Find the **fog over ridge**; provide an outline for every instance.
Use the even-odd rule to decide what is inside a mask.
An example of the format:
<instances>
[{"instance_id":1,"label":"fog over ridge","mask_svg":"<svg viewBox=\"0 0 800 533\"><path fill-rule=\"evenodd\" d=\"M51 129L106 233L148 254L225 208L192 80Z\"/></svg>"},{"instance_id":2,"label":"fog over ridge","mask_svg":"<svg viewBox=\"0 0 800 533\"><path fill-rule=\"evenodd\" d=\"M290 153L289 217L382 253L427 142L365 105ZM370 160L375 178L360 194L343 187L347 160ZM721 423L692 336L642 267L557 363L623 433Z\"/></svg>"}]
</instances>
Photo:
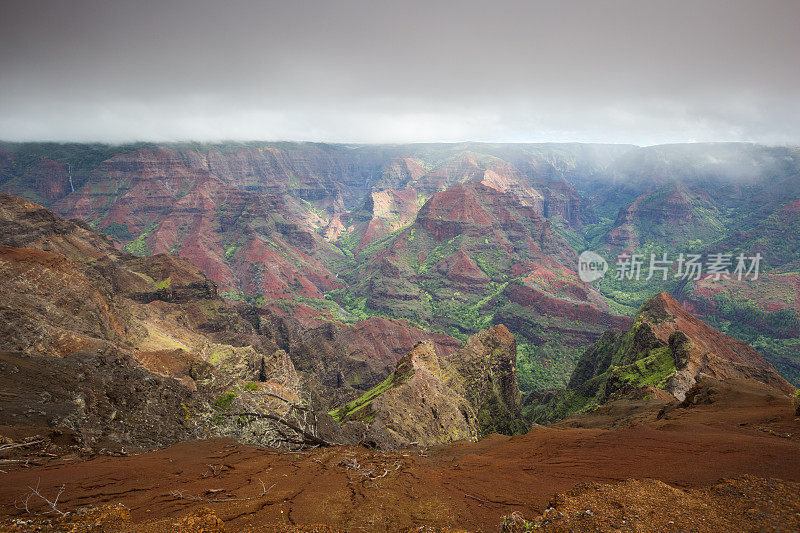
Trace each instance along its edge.
<instances>
[{"instance_id":1,"label":"fog over ridge","mask_svg":"<svg viewBox=\"0 0 800 533\"><path fill-rule=\"evenodd\" d=\"M118 3L81 0L70 2L40 1L7 3L0 24L3 75L0 79L0 138L7 140L63 140L82 141L278 139L343 142L508 141L614 142L640 144L700 141L750 141L778 144L800 144L800 69L795 58L800 50L800 3L789 0L750 2L711 0L703 2L553 2L447 3L329 2L185 1Z\"/></svg>"}]
</instances>

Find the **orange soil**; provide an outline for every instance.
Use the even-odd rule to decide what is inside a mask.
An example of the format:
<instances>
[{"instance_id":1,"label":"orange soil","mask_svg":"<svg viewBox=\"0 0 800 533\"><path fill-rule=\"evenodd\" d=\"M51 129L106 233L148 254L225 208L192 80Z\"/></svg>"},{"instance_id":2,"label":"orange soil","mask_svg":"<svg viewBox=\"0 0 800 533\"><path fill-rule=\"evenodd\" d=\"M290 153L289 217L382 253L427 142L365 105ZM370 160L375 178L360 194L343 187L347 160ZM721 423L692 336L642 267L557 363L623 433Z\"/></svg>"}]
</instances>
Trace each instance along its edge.
<instances>
[{"instance_id":1,"label":"orange soil","mask_svg":"<svg viewBox=\"0 0 800 533\"><path fill-rule=\"evenodd\" d=\"M405 530L422 526L495 531L502 517L515 511L531 518L543 513L554 496L584 482L616 483L631 478L652 478L679 488L705 488L721 478L746 475L800 482L800 425L789 399L767 394L729 394L711 404L670 410L658 421L653 410L646 422L617 430L535 427L529 434L515 437L491 436L477 443L462 442L424 452L383 453L355 447L318 449L296 453L281 453L219 440L181 443L163 450L127 457L100 456L84 461L49 458L39 466L1 465L0 512L13 517L24 516L13 505L40 478L42 492L52 496L63 483L62 510L120 502L131 510L133 527L151 531L209 506L224 523L227 531L254 530L264 524L328 524L344 530ZM172 491L208 499L253 498L242 501L210 502L179 498ZM262 481L269 491L263 496ZM591 415L584 420L591 426Z\"/></svg>"}]
</instances>

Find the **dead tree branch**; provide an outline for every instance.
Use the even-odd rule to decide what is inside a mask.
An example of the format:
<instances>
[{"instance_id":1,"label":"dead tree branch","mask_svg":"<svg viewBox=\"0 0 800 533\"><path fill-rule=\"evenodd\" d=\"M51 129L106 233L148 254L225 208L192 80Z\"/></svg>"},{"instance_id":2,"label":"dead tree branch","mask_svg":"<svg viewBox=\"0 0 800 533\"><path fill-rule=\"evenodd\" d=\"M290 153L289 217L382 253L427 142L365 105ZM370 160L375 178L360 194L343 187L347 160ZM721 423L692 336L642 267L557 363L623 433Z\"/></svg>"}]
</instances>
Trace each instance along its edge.
<instances>
[{"instance_id":1,"label":"dead tree branch","mask_svg":"<svg viewBox=\"0 0 800 533\"><path fill-rule=\"evenodd\" d=\"M31 446L44 442L43 438L42 440L38 440L24 443L12 444L0 445L0 453L5 451L11 449L26 447Z\"/></svg>"},{"instance_id":2,"label":"dead tree branch","mask_svg":"<svg viewBox=\"0 0 800 533\"><path fill-rule=\"evenodd\" d=\"M187 495L178 490L174 490L169 493L176 498L192 501L216 503L219 502L246 501L254 500L262 497L269 493L276 483L273 483L268 489L265 485L263 481L259 479L259 481L262 487L262 493L256 496L241 498L207 498L200 496Z\"/></svg>"},{"instance_id":3,"label":"dead tree branch","mask_svg":"<svg viewBox=\"0 0 800 533\"><path fill-rule=\"evenodd\" d=\"M248 395L257 397L260 396L265 396L275 398L280 400L288 404L292 407L298 410L304 411L308 411L308 408L296 403L277 394L268 391L250 392L248 390Z\"/></svg>"},{"instance_id":4,"label":"dead tree branch","mask_svg":"<svg viewBox=\"0 0 800 533\"><path fill-rule=\"evenodd\" d=\"M65 489L65 485L62 485L58 491L55 497L52 501L41 494L39 490L41 480L39 479L35 488L28 486L30 491L21 502L15 502L15 507L18 509L25 510L27 514L44 515L55 513L63 517L67 515L67 513L62 511L57 508L57 504L60 497ZM34 496L40 499L51 510L39 513L33 513L30 509L30 501Z\"/></svg>"},{"instance_id":5,"label":"dead tree branch","mask_svg":"<svg viewBox=\"0 0 800 533\"><path fill-rule=\"evenodd\" d=\"M220 416L233 417L251 417L271 420L282 424L302 436L305 443L329 447L338 445L337 444L327 441L307 431L296 424L277 415L271 413L249 412L242 412L238 413L224 413Z\"/></svg>"},{"instance_id":6,"label":"dead tree branch","mask_svg":"<svg viewBox=\"0 0 800 533\"><path fill-rule=\"evenodd\" d=\"M368 470L362 467L355 458L341 460L337 465L346 467L346 468L354 470L358 472L364 477L366 477L372 480L380 479L387 476L390 472L398 470L403 464L400 460L396 461L393 468L389 468L383 467L383 474L375 474L373 470Z\"/></svg>"},{"instance_id":7,"label":"dead tree branch","mask_svg":"<svg viewBox=\"0 0 800 533\"><path fill-rule=\"evenodd\" d=\"M486 504L493 503L489 501L484 499L482 499L477 497L469 494L464 494L465 497L468 498L475 500L481 503Z\"/></svg>"}]
</instances>

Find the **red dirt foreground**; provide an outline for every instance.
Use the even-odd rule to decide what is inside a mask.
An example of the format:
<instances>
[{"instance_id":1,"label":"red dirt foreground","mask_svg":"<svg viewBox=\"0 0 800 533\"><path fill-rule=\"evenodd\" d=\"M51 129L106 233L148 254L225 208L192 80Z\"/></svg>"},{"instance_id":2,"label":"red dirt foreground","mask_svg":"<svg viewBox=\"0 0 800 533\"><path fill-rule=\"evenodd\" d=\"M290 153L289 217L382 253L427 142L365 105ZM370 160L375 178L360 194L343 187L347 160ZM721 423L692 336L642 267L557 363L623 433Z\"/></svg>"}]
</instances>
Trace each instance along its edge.
<instances>
[{"instance_id":1,"label":"red dirt foreground","mask_svg":"<svg viewBox=\"0 0 800 533\"><path fill-rule=\"evenodd\" d=\"M590 428L604 422L612 409L563 422L559 427L534 427L529 434L515 437L491 436L476 443L462 442L434 449L387 453L352 447L315 449L299 453L277 452L220 440L181 443L162 450L126 457L97 456L83 461L75 457L48 457L23 447L3 456L0 490L0 530L137 531L498 531L505 522L505 530L600 531L798 531L800 524L800 424L790 399L753 382L716 382L693 403L667 404L658 400L643 400L636 410L627 403L613 430ZM34 515L51 509L36 494L28 498L28 513L23 502L36 486L40 494L52 501L64 485L56 506L67 517Z\"/></svg>"}]
</instances>

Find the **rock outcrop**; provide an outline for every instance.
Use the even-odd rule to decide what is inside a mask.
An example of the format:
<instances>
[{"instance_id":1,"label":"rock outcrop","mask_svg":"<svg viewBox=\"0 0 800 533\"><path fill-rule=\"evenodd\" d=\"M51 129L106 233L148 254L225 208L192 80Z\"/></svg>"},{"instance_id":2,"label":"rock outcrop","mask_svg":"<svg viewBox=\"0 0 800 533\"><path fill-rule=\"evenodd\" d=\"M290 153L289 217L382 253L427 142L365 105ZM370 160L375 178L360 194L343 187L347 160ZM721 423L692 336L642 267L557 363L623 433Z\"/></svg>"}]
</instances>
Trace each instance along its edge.
<instances>
[{"instance_id":1,"label":"rock outcrop","mask_svg":"<svg viewBox=\"0 0 800 533\"><path fill-rule=\"evenodd\" d=\"M518 384L516 363L517 353L515 339L505 326L498 325L479 332L468 339L463 348L447 359L462 379L465 397L476 410L478 416L479 434L483 436L492 433L512 435L518 433L524 429L520 413L520 393Z\"/></svg>"},{"instance_id":2,"label":"rock outcrop","mask_svg":"<svg viewBox=\"0 0 800 533\"><path fill-rule=\"evenodd\" d=\"M3 392L0 413L0 426L12 431L17 430L52 438L67 446L84 452L115 451L135 452L160 447L197 437L196 428L186 414L197 407L199 399L193 391L178 380L149 371L143 367L129 353L112 347L96 350L78 351L56 358L17 352L0 352L0 387Z\"/></svg>"},{"instance_id":3,"label":"rock outcrop","mask_svg":"<svg viewBox=\"0 0 800 533\"><path fill-rule=\"evenodd\" d=\"M475 411L465 397L464 390L453 383L453 370L446 362L440 361L430 343L421 343L399 361L396 369L385 385L387 390L378 394L364 409L364 413L351 413L349 418L358 417L371 425L377 423L382 425L402 443L416 442L425 446L460 440L475 440L478 435Z\"/></svg>"},{"instance_id":4,"label":"rock outcrop","mask_svg":"<svg viewBox=\"0 0 800 533\"><path fill-rule=\"evenodd\" d=\"M197 436L206 427L203 421L225 395L253 389L270 389L293 402L301 402L301 381L288 354L248 320L248 314L219 298L216 286L189 262L164 254L141 258L117 249L109 238L93 231L80 221L68 221L32 202L0 194L0 341L5 379L0 425L70 432L77 447L88 449L146 449Z\"/></svg>"},{"instance_id":5,"label":"rock outcrop","mask_svg":"<svg viewBox=\"0 0 800 533\"><path fill-rule=\"evenodd\" d=\"M694 384L698 375L705 374L718 379L748 379L764 383L786 394L793 394L795 388L787 382L763 356L747 344L724 334L712 328L686 311L675 298L666 293L661 293L647 302L640 311L640 316L649 323L656 337L662 342L666 339L667 345L674 358L677 372L666 381L665 388L680 400Z\"/></svg>"},{"instance_id":6,"label":"rock outcrop","mask_svg":"<svg viewBox=\"0 0 800 533\"><path fill-rule=\"evenodd\" d=\"M79 221L68 221L32 202L0 194L0 336L0 350L13 358L26 358L26 368L37 368L45 385L57 379L63 365L85 367L85 383L93 383L109 398L121 398L122 403L90 402L80 417L41 399L41 417L27 421L33 426L58 427L94 439L81 441L79 445L131 449L164 445L189 436L209 411L260 390L299 404L311 398L311 408L327 409L359 396L390 375L400 357L421 340L430 340L438 356L446 357L460 347L456 338L430 333L397 321L374 317L351 325L297 319L262 308L232 304L219 297L216 285L191 264L166 253L142 258L116 248L111 240ZM145 383L162 384L175 400L156 404L125 399L138 378ZM153 406L153 420L177 420L175 427L164 427L145 440L121 421L144 418L148 405ZM10 426L23 425L25 396L9 396L2 407ZM113 358L120 381L109 378L108 358ZM112 411L117 414L107 422L105 416ZM151 385L142 385L145 396ZM253 431L253 441L262 442ZM56 357L68 362L52 362Z\"/></svg>"},{"instance_id":7,"label":"rock outcrop","mask_svg":"<svg viewBox=\"0 0 800 533\"><path fill-rule=\"evenodd\" d=\"M520 396L516 374L516 344L514 338L503 325L499 325L472 336L463 347L448 357L439 357L432 342L422 342L398 361L395 371L382 383L359 398L331 413L342 422L359 421L386 429L399 444L416 443L427 446L462 440L474 440L492 433L516 434L525 430L520 411Z\"/></svg>"},{"instance_id":8,"label":"rock outcrop","mask_svg":"<svg viewBox=\"0 0 800 533\"><path fill-rule=\"evenodd\" d=\"M772 388L776 394L788 395L794 394L795 388L784 379L764 357L751 347L710 327L689 313L669 293L660 293L646 302L636 315L633 326L627 331L609 330L592 346L584 352L573 373L566 391L552 400L542 415L542 419L560 418L568 414L586 409L643 389L666 392L682 402L700 378L704 376L718 380L747 380L762 383Z\"/></svg>"}]
</instances>

